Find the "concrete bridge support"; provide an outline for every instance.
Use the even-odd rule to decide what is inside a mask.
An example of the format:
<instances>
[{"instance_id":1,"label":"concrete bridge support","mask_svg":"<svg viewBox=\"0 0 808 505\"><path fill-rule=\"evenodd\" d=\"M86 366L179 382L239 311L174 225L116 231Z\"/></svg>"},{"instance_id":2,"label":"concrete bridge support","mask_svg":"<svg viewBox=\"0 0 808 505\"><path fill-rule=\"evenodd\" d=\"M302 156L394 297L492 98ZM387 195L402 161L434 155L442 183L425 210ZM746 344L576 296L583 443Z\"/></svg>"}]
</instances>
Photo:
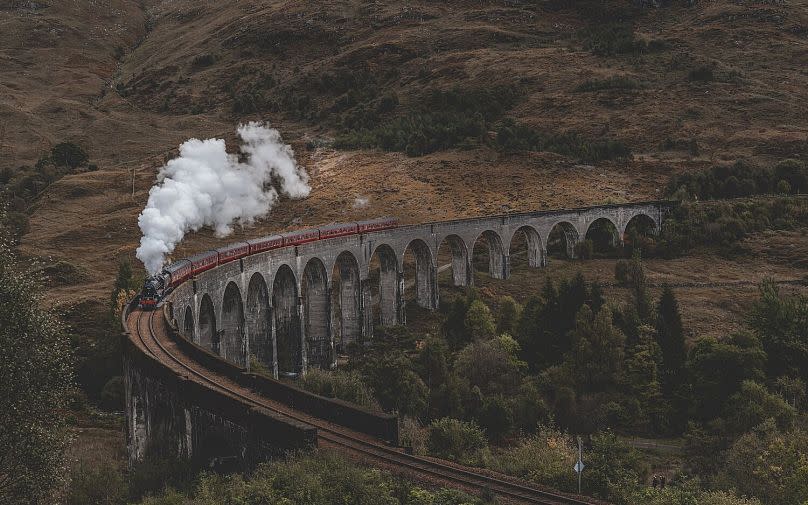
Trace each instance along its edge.
<instances>
[{"instance_id":1,"label":"concrete bridge support","mask_svg":"<svg viewBox=\"0 0 808 505\"><path fill-rule=\"evenodd\" d=\"M278 373L284 376L295 375L303 372L305 366L304 337L301 319L304 309L299 296L294 274L288 266L283 265L276 274L273 286L272 298L273 326L273 340L276 344L276 357L278 365Z\"/></svg>"},{"instance_id":2,"label":"concrete bridge support","mask_svg":"<svg viewBox=\"0 0 808 505\"><path fill-rule=\"evenodd\" d=\"M125 334L123 352L127 451L130 466L150 460L184 461L197 468L220 468L224 470L245 470L269 458L316 444L316 429L297 423L293 423L279 415L241 403L238 399L220 395L206 385L176 374L134 345Z\"/></svg>"}]
</instances>

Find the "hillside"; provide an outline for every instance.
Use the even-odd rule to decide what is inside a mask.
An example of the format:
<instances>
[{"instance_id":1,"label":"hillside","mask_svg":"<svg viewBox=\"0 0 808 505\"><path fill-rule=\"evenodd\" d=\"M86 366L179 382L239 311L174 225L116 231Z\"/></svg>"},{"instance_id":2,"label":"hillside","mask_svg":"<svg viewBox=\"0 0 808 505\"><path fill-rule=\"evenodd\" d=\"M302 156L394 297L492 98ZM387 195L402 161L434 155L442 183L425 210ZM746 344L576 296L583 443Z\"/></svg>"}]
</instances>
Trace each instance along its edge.
<instances>
[{"instance_id":1,"label":"hillside","mask_svg":"<svg viewBox=\"0 0 808 505\"><path fill-rule=\"evenodd\" d=\"M73 302L105 300L120 256L132 256L139 239L137 220L157 170L185 138L223 136L232 148L236 124L251 119L267 120L282 132L313 179L308 200L280 203L265 221L237 235L255 235L291 226L390 214L407 221L658 197L670 174L743 159L764 165L789 157L808 157L806 114L808 110L808 2L698 2L691 8L678 1L664 8L632 9L627 2L479 2L259 2L136 1L75 2L10 0L0 3L0 171L30 167L57 142L70 141L84 147L98 171L79 170L60 178L30 202L19 203L31 217L21 247L24 253L66 261L81 273L81 287L68 280L53 286L52 297ZM216 243L208 231L187 238L178 255ZM520 143L503 145L503 128L510 125ZM456 124L472 133L459 139L446 132ZM354 208L357 197L368 198L368 208ZM379 141L391 131L404 141ZM447 134L441 143L423 132Z\"/></svg>"}]
</instances>

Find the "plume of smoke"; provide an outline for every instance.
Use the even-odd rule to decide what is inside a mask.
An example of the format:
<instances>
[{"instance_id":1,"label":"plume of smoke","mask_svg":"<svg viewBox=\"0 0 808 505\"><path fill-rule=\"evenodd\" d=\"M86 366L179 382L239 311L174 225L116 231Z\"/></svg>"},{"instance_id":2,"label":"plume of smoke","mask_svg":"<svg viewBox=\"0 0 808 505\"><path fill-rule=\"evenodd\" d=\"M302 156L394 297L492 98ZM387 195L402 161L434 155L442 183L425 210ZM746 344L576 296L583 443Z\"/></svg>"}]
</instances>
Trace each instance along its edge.
<instances>
[{"instance_id":1,"label":"plume of smoke","mask_svg":"<svg viewBox=\"0 0 808 505\"><path fill-rule=\"evenodd\" d=\"M205 226L211 226L219 237L230 235L234 224L249 225L257 218L267 214L278 198L278 191L292 198L302 198L308 196L310 189L307 172L297 165L291 147L283 143L279 131L257 122L251 122L238 127L237 132L242 141L241 151L247 161L239 163L239 157L228 153L223 139L189 140L180 145L178 157L169 161L159 172L156 185L150 189L148 202L137 220L143 235L136 254L151 275L160 271L166 258L189 231L195 231ZM278 188L273 187L272 182L277 182Z\"/></svg>"}]
</instances>

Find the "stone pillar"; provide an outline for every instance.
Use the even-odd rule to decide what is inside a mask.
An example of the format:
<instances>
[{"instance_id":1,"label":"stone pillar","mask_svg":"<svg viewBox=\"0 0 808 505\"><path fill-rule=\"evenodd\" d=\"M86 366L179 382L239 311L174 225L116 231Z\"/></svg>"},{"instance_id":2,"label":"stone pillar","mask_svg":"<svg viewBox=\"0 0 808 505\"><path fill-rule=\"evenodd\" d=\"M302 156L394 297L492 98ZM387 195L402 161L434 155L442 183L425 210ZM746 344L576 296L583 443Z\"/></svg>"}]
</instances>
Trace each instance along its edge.
<instances>
[{"instance_id":1,"label":"stone pillar","mask_svg":"<svg viewBox=\"0 0 808 505\"><path fill-rule=\"evenodd\" d=\"M395 304L397 317L395 322L392 324L397 324L402 325L406 324L406 307L404 297L405 292L404 277L404 272L397 272L397 278L395 298Z\"/></svg>"},{"instance_id":2,"label":"stone pillar","mask_svg":"<svg viewBox=\"0 0 808 505\"><path fill-rule=\"evenodd\" d=\"M305 324L305 309L302 296L298 296L297 301L297 320L296 324L299 335L300 347L300 361L299 365L300 369L299 373L302 375L306 373L308 360L307 355L308 350L306 345Z\"/></svg>"},{"instance_id":3,"label":"stone pillar","mask_svg":"<svg viewBox=\"0 0 808 505\"><path fill-rule=\"evenodd\" d=\"M429 308L432 310L436 310L439 305L439 299L438 276L438 269L437 265L430 264L429 284L430 288L431 295L430 300L430 304Z\"/></svg>"},{"instance_id":4,"label":"stone pillar","mask_svg":"<svg viewBox=\"0 0 808 505\"><path fill-rule=\"evenodd\" d=\"M370 282L366 279L360 279L360 306L361 338L363 342L367 342L373 339L373 307L372 294Z\"/></svg>"},{"instance_id":5,"label":"stone pillar","mask_svg":"<svg viewBox=\"0 0 808 505\"><path fill-rule=\"evenodd\" d=\"M272 359L273 357L272 369L273 375L275 379L279 379L279 366L278 362L277 339L276 326L274 312L274 308L270 305L268 309L269 311L270 339L271 340L270 344L272 347Z\"/></svg>"},{"instance_id":6,"label":"stone pillar","mask_svg":"<svg viewBox=\"0 0 808 505\"><path fill-rule=\"evenodd\" d=\"M510 264L509 255L504 255L503 258L502 279L508 279L510 276Z\"/></svg>"}]
</instances>

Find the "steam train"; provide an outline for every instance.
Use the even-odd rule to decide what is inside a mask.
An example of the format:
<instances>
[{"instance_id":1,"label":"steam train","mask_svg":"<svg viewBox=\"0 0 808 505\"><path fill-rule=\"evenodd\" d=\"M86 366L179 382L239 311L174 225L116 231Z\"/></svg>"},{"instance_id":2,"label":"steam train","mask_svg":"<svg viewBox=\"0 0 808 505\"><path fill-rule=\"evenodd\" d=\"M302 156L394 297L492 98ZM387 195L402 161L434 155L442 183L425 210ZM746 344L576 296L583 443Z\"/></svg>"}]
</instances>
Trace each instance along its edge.
<instances>
[{"instance_id":1,"label":"steam train","mask_svg":"<svg viewBox=\"0 0 808 505\"><path fill-rule=\"evenodd\" d=\"M159 273L146 279L142 290L138 297L138 307L145 310L153 310L170 291L183 282L203 272L250 255L281 248L299 245L316 241L383 230L398 227L398 221L394 218L380 218L352 223L340 223L328 225L318 228L300 230L278 235L273 235L236 243L217 249L200 253L185 259L177 261L167 266Z\"/></svg>"}]
</instances>

